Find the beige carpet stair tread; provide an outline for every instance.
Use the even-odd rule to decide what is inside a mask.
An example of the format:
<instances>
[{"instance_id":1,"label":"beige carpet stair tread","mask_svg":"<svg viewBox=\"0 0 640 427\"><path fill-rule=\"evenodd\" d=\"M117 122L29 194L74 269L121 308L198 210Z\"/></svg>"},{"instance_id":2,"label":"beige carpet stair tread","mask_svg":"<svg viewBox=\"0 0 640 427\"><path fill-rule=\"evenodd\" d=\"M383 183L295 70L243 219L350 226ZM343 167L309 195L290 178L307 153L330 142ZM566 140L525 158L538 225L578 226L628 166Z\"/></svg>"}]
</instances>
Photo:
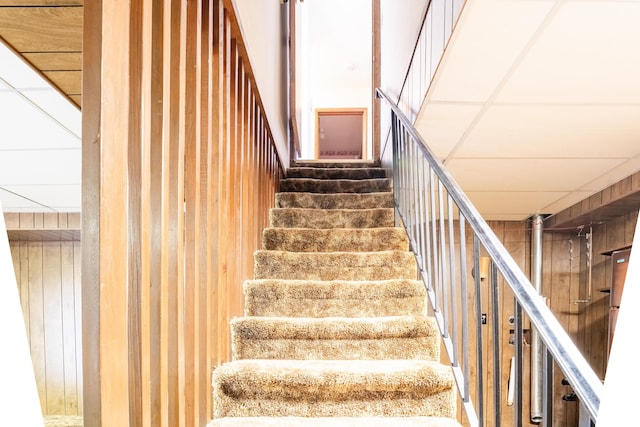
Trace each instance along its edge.
<instances>
[{"instance_id":1,"label":"beige carpet stair tread","mask_svg":"<svg viewBox=\"0 0 640 427\"><path fill-rule=\"evenodd\" d=\"M272 208L269 213L270 227L327 229L338 228L359 228L394 227L394 210L390 208L364 209L315 209L293 208Z\"/></svg>"},{"instance_id":2,"label":"beige carpet stair tread","mask_svg":"<svg viewBox=\"0 0 640 427\"><path fill-rule=\"evenodd\" d=\"M301 192L324 193L366 193L391 191L390 182L388 178L367 179L359 180L331 180L304 178L288 178L280 180L280 192Z\"/></svg>"},{"instance_id":3,"label":"beige carpet stair tread","mask_svg":"<svg viewBox=\"0 0 640 427\"><path fill-rule=\"evenodd\" d=\"M322 317L334 316L345 317L367 317L405 315L422 315L425 309L426 292L423 283L415 280L355 281L346 281L280 280L265 279L245 281L243 286L245 298L245 316Z\"/></svg>"},{"instance_id":4,"label":"beige carpet stair tread","mask_svg":"<svg viewBox=\"0 0 640 427\"><path fill-rule=\"evenodd\" d=\"M459 423L451 418L435 417L319 417L315 418L303 417L228 417L211 421L206 427L462 427Z\"/></svg>"},{"instance_id":5,"label":"beige carpet stair tread","mask_svg":"<svg viewBox=\"0 0 640 427\"><path fill-rule=\"evenodd\" d=\"M356 318L334 317L312 318L258 317L237 318L231 321L233 359L294 359L298 360L363 359L410 359L439 360L440 339L437 324L433 318L422 316L390 316L375 318Z\"/></svg>"},{"instance_id":6,"label":"beige carpet stair tread","mask_svg":"<svg viewBox=\"0 0 640 427\"><path fill-rule=\"evenodd\" d=\"M403 279L415 279L417 275L417 267L413 253L406 251L352 252L292 252L259 250L254 253L254 279L333 280L374 280Z\"/></svg>"},{"instance_id":7,"label":"beige carpet stair tread","mask_svg":"<svg viewBox=\"0 0 640 427\"><path fill-rule=\"evenodd\" d=\"M296 192L286 193L276 193L276 207L285 208L306 208L329 209L358 209L381 208L394 208L393 193L389 192L355 193L340 193L328 194L304 192Z\"/></svg>"},{"instance_id":8,"label":"beige carpet stair tread","mask_svg":"<svg viewBox=\"0 0 640 427\"><path fill-rule=\"evenodd\" d=\"M296 161L294 167L306 167L329 168L363 168L380 167L380 161L364 160L333 160L329 161L319 160L300 160Z\"/></svg>"},{"instance_id":9,"label":"beige carpet stair tread","mask_svg":"<svg viewBox=\"0 0 640 427\"><path fill-rule=\"evenodd\" d=\"M419 360L340 360L336 361L310 360L241 360L224 364L218 367L213 373L214 419L229 416L302 416L306 417L379 415L390 416L455 416L456 399L453 376L449 367L436 362Z\"/></svg>"},{"instance_id":10,"label":"beige carpet stair tread","mask_svg":"<svg viewBox=\"0 0 640 427\"><path fill-rule=\"evenodd\" d=\"M409 251L409 245L408 239L404 230L398 227L380 227L376 228L315 229L303 228L267 228L263 230L262 247L266 250L274 250L298 252L342 252L346 251L369 252L392 250Z\"/></svg>"},{"instance_id":11,"label":"beige carpet stair tread","mask_svg":"<svg viewBox=\"0 0 640 427\"><path fill-rule=\"evenodd\" d=\"M288 169L286 174L287 178L302 178L325 179L363 179L386 178L386 171L382 168L343 168L321 167L314 167L307 166L303 167L293 167Z\"/></svg>"}]
</instances>

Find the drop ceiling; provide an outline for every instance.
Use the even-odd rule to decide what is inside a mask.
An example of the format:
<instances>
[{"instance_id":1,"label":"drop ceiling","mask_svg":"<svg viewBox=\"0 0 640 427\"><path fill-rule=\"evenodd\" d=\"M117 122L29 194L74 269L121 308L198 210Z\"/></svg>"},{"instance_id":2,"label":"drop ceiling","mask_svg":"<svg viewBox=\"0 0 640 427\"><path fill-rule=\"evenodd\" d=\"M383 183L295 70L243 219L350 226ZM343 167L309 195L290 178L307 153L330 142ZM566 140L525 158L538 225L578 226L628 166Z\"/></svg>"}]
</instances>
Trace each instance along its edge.
<instances>
[{"instance_id":1,"label":"drop ceiling","mask_svg":"<svg viewBox=\"0 0 640 427\"><path fill-rule=\"evenodd\" d=\"M80 210L81 192L81 115L78 107L43 78L4 44L0 42L0 202L5 212L76 212Z\"/></svg>"},{"instance_id":2,"label":"drop ceiling","mask_svg":"<svg viewBox=\"0 0 640 427\"><path fill-rule=\"evenodd\" d=\"M468 0L417 119L417 126L437 154L441 157L487 219L523 219L535 213L555 213L640 170L640 24L640 1L628 0ZM0 47L0 199L6 211L52 212L79 211L81 186L80 119L82 0L0 0L0 37L8 39L12 48ZM19 51L25 61L16 58L13 51Z\"/></svg>"},{"instance_id":3,"label":"drop ceiling","mask_svg":"<svg viewBox=\"0 0 640 427\"><path fill-rule=\"evenodd\" d=\"M441 158L473 202L487 219L522 220L536 213L551 214L559 212L626 177L640 170L640 24L640 2L609 0L469 0L465 6L417 118L417 127L437 155Z\"/></svg>"}]
</instances>

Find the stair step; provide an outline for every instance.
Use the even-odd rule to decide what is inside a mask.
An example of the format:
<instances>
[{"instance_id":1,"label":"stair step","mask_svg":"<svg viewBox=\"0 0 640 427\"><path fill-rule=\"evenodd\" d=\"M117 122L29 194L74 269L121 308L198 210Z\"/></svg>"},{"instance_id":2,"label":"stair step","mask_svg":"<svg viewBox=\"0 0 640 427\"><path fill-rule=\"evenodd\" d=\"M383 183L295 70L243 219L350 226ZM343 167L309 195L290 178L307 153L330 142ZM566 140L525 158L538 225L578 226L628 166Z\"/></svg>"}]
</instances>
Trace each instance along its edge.
<instances>
[{"instance_id":1,"label":"stair step","mask_svg":"<svg viewBox=\"0 0 640 427\"><path fill-rule=\"evenodd\" d=\"M433 361L415 360L349 360L329 361L307 360L240 360L221 365L213 372L214 417L283 416L317 417L340 416L428 416L455 417L456 399L453 375L450 368Z\"/></svg>"},{"instance_id":2,"label":"stair step","mask_svg":"<svg viewBox=\"0 0 640 427\"><path fill-rule=\"evenodd\" d=\"M380 178L385 178L387 177L385 169L381 168L354 168L300 167L292 167L287 170L286 175L287 178L302 178L325 179L349 179L354 180Z\"/></svg>"},{"instance_id":3,"label":"stair step","mask_svg":"<svg viewBox=\"0 0 640 427\"><path fill-rule=\"evenodd\" d=\"M462 427L455 419L440 417L369 417L318 417L314 418L310 417L231 417L216 419L210 422L206 427Z\"/></svg>"},{"instance_id":4,"label":"stair step","mask_svg":"<svg viewBox=\"0 0 640 427\"><path fill-rule=\"evenodd\" d=\"M381 166L379 161L365 160L356 160L338 161L334 160L330 161L314 160L299 160L295 162L295 167L307 167L330 168L373 168Z\"/></svg>"},{"instance_id":5,"label":"stair step","mask_svg":"<svg viewBox=\"0 0 640 427\"><path fill-rule=\"evenodd\" d=\"M394 227L394 210L390 208L364 209L315 209L293 208L272 208L269 213L270 227L302 228L326 229L339 228L359 228L390 227Z\"/></svg>"},{"instance_id":6,"label":"stair step","mask_svg":"<svg viewBox=\"0 0 640 427\"><path fill-rule=\"evenodd\" d=\"M307 208L330 209L358 209L381 208L394 208L393 194L391 192L355 193L341 193L329 194L302 192L292 192L290 193L276 193L276 206L280 208Z\"/></svg>"},{"instance_id":7,"label":"stair step","mask_svg":"<svg viewBox=\"0 0 640 427\"><path fill-rule=\"evenodd\" d=\"M405 315L419 315L424 313L426 293L423 283L416 280L354 281L273 280L264 279L244 281L245 316L320 317L367 317Z\"/></svg>"},{"instance_id":8,"label":"stair step","mask_svg":"<svg viewBox=\"0 0 640 427\"><path fill-rule=\"evenodd\" d=\"M408 359L439 360L439 332L435 319L423 316L395 316L376 318L354 318L336 317L314 318L264 317L246 317L234 319L231 323L233 356L233 360L248 359L338 360L347 359Z\"/></svg>"},{"instance_id":9,"label":"stair step","mask_svg":"<svg viewBox=\"0 0 640 427\"><path fill-rule=\"evenodd\" d=\"M365 179L357 180L339 179L331 180L304 178L288 178L280 180L280 192L301 192L324 193L367 193L391 191L390 182L388 178Z\"/></svg>"},{"instance_id":10,"label":"stair step","mask_svg":"<svg viewBox=\"0 0 640 427\"><path fill-rule=\"evenodd\" d=\"M409 251L409 245L408 238L405 231L398 227L379 227L377 228L348 228L326 229L298 228L267 228L263 230L262 248L268 250L290 251L295 252L344 252L348 251L365 252L370 252L390 250L396 250Z\"/></svg>"},{"instance_id":11,"label":"stair step","mask_svg":"<svg viewBox=\"0 0 640 427\"><path fill-rule=\"evenodd\" d=\"M352 252L294 252L259 250L254 253L254 279L332 280L377 280L400 279L415 279L417 275L417 267L413 253L406 251Z\"/></svg>"}]
</instances>

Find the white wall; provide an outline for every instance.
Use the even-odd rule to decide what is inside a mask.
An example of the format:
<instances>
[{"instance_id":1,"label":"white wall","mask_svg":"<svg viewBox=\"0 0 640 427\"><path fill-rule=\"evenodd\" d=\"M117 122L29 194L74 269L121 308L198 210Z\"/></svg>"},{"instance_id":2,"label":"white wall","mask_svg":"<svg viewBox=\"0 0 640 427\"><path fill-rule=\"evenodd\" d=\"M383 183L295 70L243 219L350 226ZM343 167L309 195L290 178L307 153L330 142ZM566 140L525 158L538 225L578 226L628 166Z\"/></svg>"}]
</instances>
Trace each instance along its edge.
<instances>
[{"instance_id":1,"label":"white wall","mask_svg":"<svg viewBox=\"0 0 640 427\"><path fill-rule=\"evenodd\" d=\"M302 158L313 158L315 151L315 110L321 108L366 108L368 121L367 137L369 147L371 143L371 104L372 90L371 79L372 69L371 0L306 0L298 6L300 31L298 73L298 83L300 116Z\"/></svg>"},{"instance_id":2,"label":"white wall","mask_svg":"<svg viewBox=\"0 0 640 427\"><path fill-rule=\"evenodd\" d=\"M243 33L250 60L266 112L267 118L279 151L285 162L285 168L289 165L287 134L288 124L287 99L287 88L288 82L286 61L287 49L287 28L286 11L288 4L282 4L276 0L269 1L261 0L235 0L238 17Z\"/></svg>"},{"instance_id":3,"label":"white wall","mask_svg":"<svg viewBox=\"0 0 640 427\"><path fill-rule=\"evenodd\" d=\"M380 0L381 18L381 88L393 98L398 98L414 47L419 34L421 22L428 2L421 0Z\"/></svg>"}]
</instances>

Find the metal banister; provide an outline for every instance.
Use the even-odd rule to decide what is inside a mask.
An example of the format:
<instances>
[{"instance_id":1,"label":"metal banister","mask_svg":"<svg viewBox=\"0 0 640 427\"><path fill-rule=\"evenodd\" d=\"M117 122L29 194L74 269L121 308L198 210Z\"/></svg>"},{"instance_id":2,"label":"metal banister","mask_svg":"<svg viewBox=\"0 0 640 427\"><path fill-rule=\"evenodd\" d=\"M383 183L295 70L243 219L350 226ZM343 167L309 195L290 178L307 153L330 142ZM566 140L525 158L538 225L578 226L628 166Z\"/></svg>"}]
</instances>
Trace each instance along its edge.
<instances>
[{"instance_id":1,"label":"metal banister","mask_svg":"<svg viewBox=\"0 0 640 427\"><path fill-rule=\"evenodd\" d=\"M404 202L401 198L408 198L408 212L399 212L410 235L414 252L420 252L424 246L428 249L417 257L419 266L432 265L441 270L443 263L436 258L447 254L429 253L429 242L424 244L423 239L436 239L436 216L441 221L440 232L444 230L443 218L445 214L441 200L439 204L441 211L423 214L420 199L412 198L408 182L417 178L412 173L423 179L412 190L420 197L430 197L425 193L427 186L441 198L444 188L458 210L460 222L466 221L500 273L515 295L516 301L516 313L522 308L539 334L548 351L564 374L593 420L597 419L603 388L602 383L525 275L443 164L433 153L405 115L391 98L379 88L375 92L378 98L383 99L392 111L392 122L394 186L397 207ZM431 286L432 281L449 273L441 271L432 272L423 270L422 273L444 338L448 339L447 315L440 313L439 302L442 297L437 286ZM411 237L414 229L420 218L411 218L411 209L418 209L427 224L431 215L432 231L425 225L415 232L415 238ZM459 344L445 345L453 365L458 357L450 351ZM463 377L458 384L463 401L469 390L460 382L469 380ZM441 236L441 249L435 243L430 251L443 250L446 236ZM433 173L442 187L438 190L434 190ZM456 376L469 376L459 370L455 371ZM453 217L452 208L447 208L446 215ZM398 150L406 154L400 162ZM431 194L432 209L437 202ZM420 154L423 160L416 160L415 154ZM425 159L430 173L424 170ZM477 272L477 260L473 260Z\"/></svg>"}]
</instances>

